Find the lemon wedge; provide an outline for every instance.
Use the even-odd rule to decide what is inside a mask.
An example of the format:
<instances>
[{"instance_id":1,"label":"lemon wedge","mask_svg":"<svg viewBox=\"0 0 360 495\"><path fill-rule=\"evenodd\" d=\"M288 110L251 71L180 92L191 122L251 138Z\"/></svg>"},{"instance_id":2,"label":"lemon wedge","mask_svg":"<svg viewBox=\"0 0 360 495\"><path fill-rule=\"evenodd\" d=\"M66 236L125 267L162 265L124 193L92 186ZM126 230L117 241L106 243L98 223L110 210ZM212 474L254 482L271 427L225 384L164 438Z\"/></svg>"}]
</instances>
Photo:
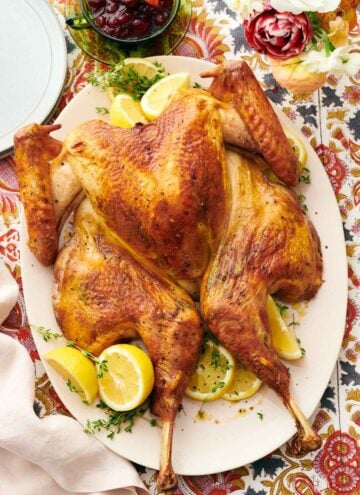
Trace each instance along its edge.
<instances>
[{"instance_id":1,"label":"lemon wedge","mask_svg":"<svg viewBox=\"0 0 360 495\"><path fill-rule=\"evenodd\" d=\"M237 363L235 368L234 375L232 382L229 387L226 391L222 396L223 399L230 401L238 401L242 399L248 398L255 394L258 391L262 384L262 381L257 378L255 374L240 363Z\"/></svg>"},{"instance_id":2,"label":"lemon wedge","mask_svg":"<svg viewBox=\"0 0 360 495\"><path fill-rule=\"evenodd\" d=\"M124 344L118 344L110 347L104 350L99 357L99 361L107 360L107 372L102 372L102 377L98 379L100 397L107 406L116 411L128 411L136 408L144 402L151 392L154 384L154 370L149 356L142 350L134 345Z\"/></svg>"},{"instance_id":3,"label":"lemon wedge","mask_svg":"<svg viewBox=\"0 0 360 495\"><path fill-rule=\"evenodd\" d=\"M285 127L284 131L287 138L298 160L299 172L301 173L305 167L306 166L307 158L307 152L303 143L299 137L291 131Z\"/></svg>"},{"instance_id":4,"label":"lemon wedge","mask_svg":"<svg viewBox=\"0 0 360 495\"><path fill-rule=\"evenodd\" d=\"M302 352L295 334L291 328L289 327L281 316L275 302L272 297L268 296L267 303L267 312L270 324L272 337L272 343L274 348L280 357L287 360L295 360L302 357Z\"/></svg>"},{"instance_id":5,"label":"lemon wedge","mask_svg":"<svg viewBox=\"0 0 360 495\"><path fill-rule=\"evenodd\" d=\"M147 120L141 110L140 104L136 101L130 96L126 94L118 94L114 99L111 105L109 115L110 119L110 123L114 126L125 128L130 128L134 127L137 123L141 123L145 124Z\"/></svg>"},{"instance_id":6,"label":"lemon wedge","mask_svg":"<svg viewBox=\"0 0 360 495\"><path fill-rule=\"evenodd\" d=\"M190 74L187 72L180 72L171 74L160 80L148 89L140 101L141 108L146 117L151 121L159 117L166 108L174 95L179 89L184 89L190 87Z\"/></svg>"},{"instance_id":7,"label":"lemon wedge","mask_svg":"<svg viewBox=\"0 0 360 495\"><path fill-rule=\"evenodd\" d=\"M220 398L226 392L232 381L234 374L234 369L235 363L232 356L223 346L216 344L210 340L206 340L204 344L203 352L201 353L197 368L191 379L185 392L188 397L200 401L211 401Z\"/></svg>"},{"instance_id":8,"label":"lemon wedge","mask_svg":"<svg viewBox=\"0 0 360 495\"><path fill-rule=\"evenodd\" d=\"M66 381L68 386L71 391L76 392L80 395L81 399L89 404L91 404L96 397L98 389L97 374L94 364L77 349L70 347L59 347L46 353L43 357L62 377Z\"/></svg>"},{"instance_id":9,"label":"lemon wedge","mask_svg":"<svg viewBox=\"0 0 360 495\"><path fill-rule=\"evenodd\" d=\"M139 76L145 77L149 79L153 79L159 71L159 67L153 62L147 59L134 57L126 58L122 63L122 70L127 71L130 67L136 71ZM106 92L110 100L112 101L118 93L116 87L107 87Z\"/></svg>"}]
</instances>

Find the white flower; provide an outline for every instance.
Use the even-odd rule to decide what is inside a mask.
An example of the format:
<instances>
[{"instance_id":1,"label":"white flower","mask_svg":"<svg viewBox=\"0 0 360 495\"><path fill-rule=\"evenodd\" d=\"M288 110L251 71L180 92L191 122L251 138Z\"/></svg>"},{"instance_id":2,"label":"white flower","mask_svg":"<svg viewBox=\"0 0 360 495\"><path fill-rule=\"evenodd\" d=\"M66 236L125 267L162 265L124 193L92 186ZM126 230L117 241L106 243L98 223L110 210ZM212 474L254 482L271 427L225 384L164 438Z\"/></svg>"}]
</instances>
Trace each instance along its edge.
<instances>
[{"instance_id":1,"label":"white flower","mask_svg":"<svg viewBox=\"0 0 360 495\"><path fill-rule=\"evenodd\" d=\"M340 0L271 0L271 6L276 10L280 12L290 12L294 14L299 14L302 12L306 12L310 11L323 13L332 11L336 9L340 3Z\"/></svg>"},{"instance_id":2,"label":"white flower","mask_svg":"<svg viewBox=\"0 0 360 495\"><path fill-rule=\"evenodd\" d=\"M307 52L303 52L300 56L303 65L307 68L309 72L318 73L327 73L329 72L337 76L339 76L345 73L351 76L355 76L360 70L360 53L350 52L350 47L348 45L337 48L328 55L326 53L325 48L319 51L311 50Z\"/></svg>"},{"instance_id":3,"label":"white flower","mask_svg":"<svg viewBox=\"0 0 360 495\"><path fill-rule=\"evenodd\" d=\"M264 9L264 2L259 0L224 0L229 9L237 13L243 19L248 19L254 11L262 12Z\"/></svg>"}]
</instances>

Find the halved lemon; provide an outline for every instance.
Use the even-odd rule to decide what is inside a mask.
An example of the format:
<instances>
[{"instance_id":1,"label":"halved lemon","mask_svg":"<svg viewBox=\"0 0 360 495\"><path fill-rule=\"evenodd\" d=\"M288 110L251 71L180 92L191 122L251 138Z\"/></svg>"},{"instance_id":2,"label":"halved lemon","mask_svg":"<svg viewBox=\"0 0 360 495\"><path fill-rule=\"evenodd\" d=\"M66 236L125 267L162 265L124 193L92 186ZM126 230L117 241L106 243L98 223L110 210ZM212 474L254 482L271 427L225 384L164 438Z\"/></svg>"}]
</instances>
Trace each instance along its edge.
<instances>
[{"instance_id":1,"label":"halved lemon","mask_svg":"<svg viewBox=\"0 0 360 495\"><path fill-rule=\"evenodd\" d=\"M306 166L307 158L307 152L303 143L299 137L287 128L285 128L284 131L287 138L298 160L299 164L299 172L301 173L305 167Z\"/></svg>"},{"instance_id":2,"label":"halved lemon","mask_svg":"<svg viewBox=\"0 0 360 495\"><path fill-rule=\"evenodd\" d=\"M287 360L295 360L302 357L302 352L294 331L288 326L280 314L275 302L270 295L268 296L267 303L267 312L270 324L272 337L272 343L274 348L280 357Z\"/></svg>"},{"instance_id":3,"label":"halved lemon","mask_svg":"<svg viewBox=\"0 0 360 495\"><path fill-rule=\"evenodd\" d=\"M132 57L125 59L122 63L122 70L126 71L130 67L136 71L139 75L145 77L149 79L153 79L159 71L159 67L153 62L147 59L141 58ZM113 100L118 93L116 87L107 87L106 92L111 101Z\"/></svg>"},{"instance_id":4,"label":"halved lemon","mask_svg":"<svg viewBox=\"0 0 360 495\"><path fill-rule=\"evenodd\" d=\"M46 353L43 357L65 380L70 390L79 394L82 400L87 402L88 404L92 403L96 396L98 390L97 373L94 364L77 349L70 347L59 347Z\"/></svg>"},{"instance_id":5,"label":"halved lemon","mask_svg":"<svg viewBox=\"0 0 360 495\"><path fill-rule=\"evenodd\" d=\"M187 72L179 72L167 76L159 81L149 88L143 96L140 102L142 110L146 117L151 121L159 117L166 108L176 92L180 89L188 88L190 85L190 74Z\"/></svg>"},{"instance_id":6,"label":"halved lemon","mask_svg":"<svg viewBox=\"0 0 360 495\"><path fill-rule=\"evenodd\" d=\"M99 361L106 360L108 372L102 372L102 377L98 379L100 397L107 406L116 411L129 411L136 408L144 402L151 392L154 384L154 371L153 366L149 357L144 351L134 345L126 344L118 344L110 347L104 350L99 357Z\"/></svg>"},{"instance_id":7,"label":"halved lemon","mask_svg":"<svg viewBox=\"0 0 360 495\"><path fill-rule=\"evenodd\" d=\"M234 359L230 353L222 346L217 344L210 340L206 340L204 344L203 352L201 353L197 368L191 379L185 392L188 397L200 401L211 401L220 398L226 392L232 381L234 374L234 368L235 364Z\"/></svg>"},{"instance_id":8,"label":"halved lemon","mask_svg":"<svg viewBox=\"0 0 360 495\"><path fill-rule=\"evenodd\" d=\"M132 97L126 94L118 94L114 99L111 105L109 115L110 119L110 123L114 126L125 128L130 128L134 127L137 123L141 123L145 124L147 120L141 109L139 102L132 99Z\"/></svg>"},{"instance_id":9,"label":"halved lemon","mask_svg":"<svg viewBox=\"0 0 360 495\"><path fill-rule=\"evenodd\" d=\"M230 401L238 401L242 399L248 398L255 394L258 391L262 384L262 381L258 379L254 373L240 363L237 363L235 369L234 376L231 384L224 394L222 396L223 399Z\"/></svg>"}]
</instances>

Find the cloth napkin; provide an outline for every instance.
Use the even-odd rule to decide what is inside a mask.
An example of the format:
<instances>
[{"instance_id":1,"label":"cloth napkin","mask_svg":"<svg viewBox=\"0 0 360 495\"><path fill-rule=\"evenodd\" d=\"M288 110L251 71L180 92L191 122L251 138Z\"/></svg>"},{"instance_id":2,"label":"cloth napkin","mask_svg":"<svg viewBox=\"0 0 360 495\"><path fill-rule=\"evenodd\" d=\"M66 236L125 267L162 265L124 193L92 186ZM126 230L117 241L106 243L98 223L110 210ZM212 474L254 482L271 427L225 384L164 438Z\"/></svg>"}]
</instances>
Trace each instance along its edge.
<instances>
[{"instance_id":1,"label":"cloth napkin","mask_svg":"<svg viewBox=\"0 0 360 495\"><path fill-rule=\"evenodd\" d=\"M62 415L54 415L39 419L33 409L35 390L34 366L25 348L12 338L0 332L0 495L65 495L83 493L94 495L144 495L148 493L133 466L127 461L109 450L93 437L84 434L81 425L73 419ZM6 318L17 300L18 286L4 264L0 260L0 324Z\"/></svg>"}]
</instances>

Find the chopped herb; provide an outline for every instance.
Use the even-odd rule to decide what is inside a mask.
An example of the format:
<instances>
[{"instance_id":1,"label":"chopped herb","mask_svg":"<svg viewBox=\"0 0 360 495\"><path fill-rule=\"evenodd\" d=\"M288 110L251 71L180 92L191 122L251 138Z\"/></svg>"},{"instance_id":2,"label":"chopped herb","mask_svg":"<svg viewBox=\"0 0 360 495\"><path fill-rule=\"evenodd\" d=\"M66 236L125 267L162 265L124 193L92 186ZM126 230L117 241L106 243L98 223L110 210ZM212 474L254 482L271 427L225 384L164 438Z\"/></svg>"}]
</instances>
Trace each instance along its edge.
<instances>
[{"instance_id":1,"label":"chopped herb","mask_svg":"<svg viewBox=\"0 0 360 495\"><path fill-rule=\"evenodd\" d=\"M155 419L151 419L150 421L150 425L153 427L157 426L157 420Z\"/></svg>"},{"instance_id":2,"label":"chopped herb","mask_svg":"<svg viewBox=\"0 0 360 495\"><path fill-rule=\"evenodd\" d=\"M303 194L299 193L297 196L299 201L301 205L301 207L304 213L306 213L308 210L306 203L305 204L306 198Z\"/></svg>"},{"instance_id":3,"label":"chopped herb","mask_svg":"<svg viewBox=\"0 0 360 495\"><path fill-rule=\"evenodd\" d=\"M304 168L302 172L303 172L301 176L299 178L299 182L301 183L310 184L311 182L310 171L308 168Z\"/></svg>"},{"instance_id":4,"label":"chopped herb","mask_svg":"<svg viewBox=\"0 0 360 495\"><path fill-rule=\"evenodd\" d=\"M211 355L211 366L214 368L221 366L220 361L220 353L218 349L214 348L213 349Z\"/></svg>"},{"instance_id":5,"label":"chopped herb","mask_svg":"<svg viewBox=\"0 0 360 495\"><path fill-rule=\"evenodd\" d=\"M104 91L108 88L112 88L115 94L126 93L132 96L134 100L140 100L146 91L158 81L168 75L162 65L156 62L155 65L158 70L152 78L140 75L132 66L128 66L124 67L123 62L112 66L109 71L98 70L98 71L90 72L87 77L87 81L94 86L100 86Z\"/></svg>"},{"instance_id":6,"label":"chopped herb","mask_svg":"<svg viewBox=\"0 0 360 495\"><path fill-rule=\"evenodd\" d=\"M287 311L289 308L288 306L280 304L279 302L275 302L276 305L279 311L281 317L284 317L286 315Z\"/></svg>"},{"instance_id":7,"label":"chopped herb","mask_svg":"<svg viewBox=\"0 0 360 495\"><path fill-rule=\"evenodd\" d=\"M301 340L298 338L296 338L296 340L300 347L301 355L304 356L306 352L304 348L301 345Z\"/></svg>"},{"instance_id":8,"label":"chopped herb","mask_svg":"<svg viewBox=\"0 0 360 495\"><path fill-rule=\"evenodd\" d=\"M68 388L71 392L78 393L80 392L75 386L69 378L66 382L66 384Z\"/></svg>"},{"instance_id":9,"label":"chopped herb","mask_svg":"<svg viewBox=\"0 0 360 495\"><path fill-rule=\"evenodd\" d=\"M51 331L50 329L47 329L41 326L35 326L31 325L31 327L35 328L42 336L46 343L47 342L50 340L55 340L62 336L62 335Z\"/></svg>"},{"instance_id":10,"label":"chopped herb","mask_svg":"<svg viewBox=\"0 0 360 495\"><path fill-rule=\"evenodd\" d=\"M143 416L149 406L149 399L144 404L131 411L123 412L118 412L108 408L104 402L101 401L95 406L104 411L107 416L107 419L87 420L84 432L88 434L94 434L103 430L108 431L107 438L113 439L115 435L123 431L131 434L136 418ZM156 421L155 419L150 421Z\"/></svg>"},{"instance_id":11,"label":"chopped herb","mask_svg":"<svg viewBox=\"0 0 360 495\"><path fill-rule=\"evenodd\" d=\"M103 115L109 114L109 109L105 107L96 107L96 112Z\"/></svg>"},{"instance_id":12,"label":"chopped herb","mask_svg":"<svg viewBox=\"0 0 360 495\"><path fill-rule=\"evenodd\" d=\"M263 421L264 417L264 414L260 412L257 413L257 414L260 420Z\"/></svg>"},{"instance_id":13,"label":"chopped herb","mask_svg":"<svg viewBox=\"0 0 360 495\"><path fill-rule=\"evenodd\" d=\"M211 389L211 393L215 393L217 390L222 389L225 385L226 384L222 381L220 382L216 385L216 386Z\"/></svg>"},{"instance_id":14,"label":"chopped herb","mask_svg":"<svg viewBox=\"0 0 360 495\"><path fill-rule=\"evenodd\" d=\"M193 88L199 89L203 89L203 87L200 83L196 82L193 84Z\"/></svg>"}]
</instances>

